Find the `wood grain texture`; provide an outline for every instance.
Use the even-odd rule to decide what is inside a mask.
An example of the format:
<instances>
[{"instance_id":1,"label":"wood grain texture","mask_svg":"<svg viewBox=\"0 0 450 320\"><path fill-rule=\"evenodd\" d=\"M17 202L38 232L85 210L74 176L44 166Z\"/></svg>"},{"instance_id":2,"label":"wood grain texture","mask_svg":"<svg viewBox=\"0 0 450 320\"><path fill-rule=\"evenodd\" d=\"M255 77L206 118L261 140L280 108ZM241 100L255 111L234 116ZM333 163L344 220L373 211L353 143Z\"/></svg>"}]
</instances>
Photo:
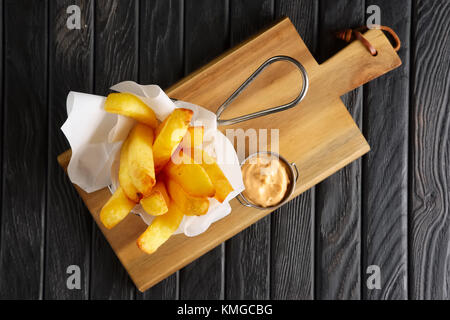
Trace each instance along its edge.
<instances>
[{"instance_id":1,"label":"wood grain texture","mask_svg":"<svg viewBox=\"0 0 450 320\"><path fill-rule=\"evenodd\" d=\"M381 11L382 23L392 27L400 37L402 45L399 55L403 62L402 66L394 71L367 84L364 88L363 131L371 147L371 151L363 158L362 185L362 273L363 298L376 300L385 299L408 299L407 282L407 236L408 194L408 132L409 110L409 71L411 12L411 1L394 2L387 0L366 1L366 6L373 4L379 5ZM366 272L368 265L378 265L381 270L381 290L368 290L365 280L369 276Z\"/></svg>"},{"instance_id":2,"label":"wood grain texture","mask_svg":"<svg viewBox=\"0 0 450 320\"><path fill-rule=\"evenodd\" d=\"M93 1L85 1L59 0L50 2L49 49L49 120L48 143L49 143L47 205L46 242L45 279L45 299L89 299L89 284L92 220L88 211L74 189L68 178L61 170L56 160L57 155L69 146L60 128L67 118L66 103L68 91L92 92L93 86L93 41ZM67 274L66 270L69 265L76 265L80 267L81 273L81 290L69 290L66 285ZM81 30L71 30L67 28L66 23L69 16L66 11L69 6L75 4L81 8Z\"/></svg>"},{"instance_id":3,"label":"wood grain texture","mask_svg":"<svg viewBox=\"0 0 450 320\"><path fill-rule=\"evenodd\" d=\"M137 1L119 0L97 0L95 8L95 94L107 95L111 86L125 80L137 80L138 74L138 46L137 37L138 33L137 16ZM94 226L93 230L91 276L91 299L129 299L134 298L134 288L126 272L122 267L119 261L98 228Z\"/></svg>"},{"instance_id":4,"label":"wood grain texture","mask_svg":"<svg viewBox=\"0 0 450 320\"><path fill-rule=\"evenodd\" d=\"M40 299L43 295L44 234L47 178L47 131L48 127L47 88L47 1L5 1L4 6L4 54L4 78L5 82L4 93L3 164L1 233L0 268L0 299Z\"/></svg>"},{"instance_id":5,"label":"wood grain texture","mask_svg":"<svg viewBox=\"0 0 450 320\"><path fill-rule=\"evenodd\" d=\"M183 23L184 13L182 0L158 1L141 1L139 10L140 12L140 35L139 76L139 83L144 84L149 84L153 83L157 84L163 88L167 87L182 77L184 73L183 56ZM159 299L163 300L174 299L178 298L177 275L176 273L143 293L137 292L136 299Z\"/></svg>"},{"instance_id":6,"label":"wood grain texture","mask_svg":"<svg viewBox=\"0 0 450 320\"><path fill-rule=\"evenodd\" d=\"M366 48L359 42L354 42L319 66L306 47L289 19L283 19L273 27L221 56L206 66L182 80L167 90L169 96L201 105L214 111L217 105L258 66L269 57L281 54L290 55L303 63L310 75L310 89L301 106L279 114L275 117L263 117L254 121L244 122L235 127L245 130L256 127L267 128L281 128L279 146L280 152L291 161L295 161L302 175L295 187L292 198L300 194L367 152L369 148L365 140L338 96L344 92L349 91L399 66L401 62L386 37L377 29L364 34L379 49L378 56L368 58ZM104 189L89 195L77 188L101 230L141 291L145 290L212 249L268 214L270 210L260 211L242 206L236 201L231 201L232 213L211 225L209 229L201 235L189 238L182 235L173 236L152 255L146 255L137 248L135 241L146 225L137 217L130 215L112 230L106 230L99 221L99 211L110 196L109 191ZM260 106L267 102L277 102L274 97L280 98L278 88L283 87L285 92L293 92L298 85L298 75L294 69L289 70L286 66L272 69L270 73L262 74L258 80L259 85L249 89L239 106L246 110L254 105ZM63 166L67 165L70 154L63 154L59 161ZM203 269L198 267L196 271L204 275ZM292 148L292 141L297 141L296 148ZM361 70L361 63L367 67ZM330 89L324 91L323 85ZM229 127L220 128L225 131ZM348 66L343 70L342 65Z\"/></svg>"},{"instance_id":7,"label":"wood grain texture","mask_svg":"<svg viewBox=\"0 0 450 320\"><path fill-rule=\"evenodd\" d=\"M185 59L185 76L223 52L229 46L229 5L228 0L211 1L207 0L187 0L185 3L185 38L184 45L185 51L184 55ZM180 299L224 299L224 279L223 275L224 261L224 244L221 245L189 265L180 271Z\"/></svg>"},{"instance_id":8,"label":"wood grain texture","mask_svg":"<svg viewBox=\"0 0 450 320\"><path fill-rule=\"evenodd\" d=\"M4 95L4 23L0 23L0 62L1 60L0 67L0 102L1 106L0 119L0 131L3 137L4 132L3 129L3 122L5 106ZM4 168L3 163L3 159L4 143L3 138L0 141L0 196L3 201L3 184L4 178L3 180L4 175L3 168ZM2 237L1 233L2 231L1 227L3 207L4 206L0 206L0 251L1 249L1 241ZM0 17L3 17L4 7L4 0L0 0ZM1 290L1 282L0 284L0 292ZM2 18L2 22L4 21ZM1 252L0 255L1 258Z\"/></svg>"},{"instance_id":9,"label":"wood grain texture","mask_svg":"<svg viewBox=\"0 0 450 320\"><path fill-rule=\"evenodd\" d=\"M312 299L314 292L314 201L315 187L294 198L290 203L279 209L271 215L272 226L271 239L271 299ZM312 0L295 1L291 0L278 0L275 8L277 17L289 16L307 46L314 54L317 48L318 24L318 1Z\"/></svg>"},{"instance_id":10,"label":"wood grain texture","mask_svg":"<svg viewBox=\"0 0 450 320\"><path fill-rule=\"evenodd\" d=\"M165 1L141 0L139 8L140 15L139 70L139 81L143 84L157 83L162 88L166 88L184 76L184 57L183 53L184 27L184 13L183 0L169 0Z\"/></svg>"},{"instance_id":11,"label":"wood grain texture","mask_svg":"<svg viewBox=\"0 0 450 320\"><path fill-rule=\"evenodd\" d=\"M226 242L226 264L225 268L226 290L226 299L269 299L270 290L270 217L265 217L256 223ZM268 26L268 24L273 23L274 9L274 0L242 2L243 1L232 0L230 3L230 42L231 46L235 46L250 36L255 34L260 30Z\"/></svg>"},{"instance_id":12,"label":"wood grain texture","mask_svg":"<svg viewBox=\"0 0 450 320\"><path fill-rule=\"evenodd\" d=\"M312 205L314 202L314 192L307 191L287 204L282 207L272 214L271 277L271 299L288 300L309 300L313 299L314 291L314 266L313 262L314 244L313 240L314 236L313 213Z\"/></svg>"},{"instance_id":13,"label":"wood grain texture","mask_svg":"<svg viewBox=\"0 0 450 320\"><path fill-rule=\"evenodd\" d=\"M410 197L410 267L410 294L412 299L450 299L450 275L448 267L450 263L450 196L449 192L450 182L450 142L449 138L450 130L450 19L450 1L425 1L417 0L414 4L413 24L412 89L413 97L411 115L411 167L409 172L411 184Z\"/></svg>"},{"instance_id":14,"label":"wood grain texture","mask_svg":"<svg viewBox=\"0 0 450 320\"><path fill-rule=\"evenodd\" d=\"M320 184L316 188L316 279L317 283L315 293L316 299L360 299L360 264L361 186L361 161L357 160ZM365 1L337 0L321 0L320 5L320 60L324 61L333 53L343 48L347 44L333 36L334 32L342 29L364 25ZM356 123L361 129L362 123L362 87L342 97L344 102Z\"/></svg>"}]
</instances>

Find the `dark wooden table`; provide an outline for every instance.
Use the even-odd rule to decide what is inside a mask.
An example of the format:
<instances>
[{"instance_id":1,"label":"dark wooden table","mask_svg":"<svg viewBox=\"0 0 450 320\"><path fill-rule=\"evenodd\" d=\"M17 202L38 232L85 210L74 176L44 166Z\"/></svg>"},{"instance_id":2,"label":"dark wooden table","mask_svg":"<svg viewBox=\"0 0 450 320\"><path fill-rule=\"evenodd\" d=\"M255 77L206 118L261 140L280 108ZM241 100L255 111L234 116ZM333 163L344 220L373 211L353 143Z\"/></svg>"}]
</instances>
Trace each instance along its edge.
<instances>
[{"instance_id":1,"label":"dark wooden table","mask_svg":"<svg viewBox=\"0 0 450 320\"><path fill-rule=\"evenodd\" d=\"M298 0L139 0L47 0L1 0L1 92L2 110L0 114L2 174L2 199L0 243L0 298L55 299L398 299L450 298L450 0ZM343 97L345 103L371 145L372 151L272 214L215 249L143 294L137 291L56 161L56 156L69 147L60 129L66 118L65 97L70 90L106 95L111 85L123 80L156 83L164 88L283 16L289 16L318 61L324 61L346 44L334 38L332 31L365 24L367 7L373 3L381 7L381 23L393 27L402 40L402 67ZM78 265L81 269L81 290L69 290L66 286L68 265ZM81 30L68 30L66 8L74 4L81 8ZM370 264L380 266L382 289L369 289L366 284Z\"/></svg>"}]
</instances>

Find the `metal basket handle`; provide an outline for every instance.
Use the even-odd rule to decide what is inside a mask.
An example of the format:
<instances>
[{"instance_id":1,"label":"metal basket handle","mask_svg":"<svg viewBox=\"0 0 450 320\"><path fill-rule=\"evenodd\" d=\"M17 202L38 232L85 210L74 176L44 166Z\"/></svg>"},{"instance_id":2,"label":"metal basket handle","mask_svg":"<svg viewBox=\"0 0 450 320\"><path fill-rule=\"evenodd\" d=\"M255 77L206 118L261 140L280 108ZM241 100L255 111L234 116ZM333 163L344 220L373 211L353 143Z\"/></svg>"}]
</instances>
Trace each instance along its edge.
<instances>
[{"instance_id":1,"label":"metal basket handle","mask_svg":"<svg viewBox=\"0 0 450 320\"><path fill-rule=\"evenodd\" d=\"M295 106L302 100L308 91L309 83L309 79L306 71L302 64L292 57L286 56L274 56L265 61L245 82L241 84L239 88L216 110L217 124L220 125L230 125L263 116L286 110ZM230 119L220 119L221 115L225 110L242 91L268 66L277 61L287 61L292 63L300 70L302 77L302 88L299 94L295 99L288 103L275 107L259 111L253 113Z\"/></svg>"}]
</instances>

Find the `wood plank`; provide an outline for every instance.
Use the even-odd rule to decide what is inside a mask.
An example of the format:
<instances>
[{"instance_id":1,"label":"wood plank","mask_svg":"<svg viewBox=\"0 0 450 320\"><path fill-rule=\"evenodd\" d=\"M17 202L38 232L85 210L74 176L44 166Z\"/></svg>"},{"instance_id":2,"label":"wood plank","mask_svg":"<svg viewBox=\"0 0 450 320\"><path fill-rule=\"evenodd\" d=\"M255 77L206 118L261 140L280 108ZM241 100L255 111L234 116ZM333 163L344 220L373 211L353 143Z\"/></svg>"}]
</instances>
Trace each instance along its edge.
<instances>
[{"instance_id":1,"label":"wood plank","mask_svg":"<svg viewBox=\"0 0 450 320\"><path fill-rule=\"evenodd\" d=\"M43 295L44 234L47 178L47 136L48 128L47 87L47 1L18 1L5 1L4 10L4 31L5 39L4 76L5 86L4 97L3 164L0 266L0 299L40 299Z\"/></svg>"},{"instance_id":2,"label":"wood plank","mask_svg":"<svg viewBox=\"0 0 450 320\"><path fill-rule=\"evenodd\" d=\"M185 51L184 55L185 59L185 76L223 52L229 45L229 9L228 0L219 0L214 2L207 0L185 1L185 36L184 45ZM179 292L180 299L224 299L224 244L220 244L221 245L212 250L180 271Z\"/></svg>"},{"instance_id":3,"label":"wood plank","mask_svg":"<svg viewBox=\"0 0 450 320\"><path fill-rule=\"evenodd\" d=\"M140 13L140 36L139 79L140 83L145 84L157 83L162 88L167 88L175 82L182 78L184 74L183 53L183 23L184 13L183 0L151 1L147 0L141 1L139 9Z\"/></svg>"},{"instance_id":4,"label":"wood plank","mask_svg":"<svg viewBox=\"0 0 450 320\"><path fill-rule=\"evenodd\" d=\"M315 188L312 188L294 199L288 204L279 209L271 215L272 226L271 243L271 299L313 299L314 290L314 200ZM314 54L317 48L318 18L318 0L304 0L300 1L290 0L278 0L276 4L276 13L277 17L289 16L307 46Z\"/></svg>"},{"instance_id":5,"label":"wood plank","mask_svg":"<svg viewBox=\"0 0 450 320\"><path fill-rule=\"evenodd\" d=\"M226 299L268 299L270 291L270 218L269 216L262 219L226 242L225 254L225 258ZM273 21L274 11L274 0L255 1L245 2L234 0L230 2L230 42L233 47L263 28L268 26Z\"/></svg>"},{"instance_id":6,"label":"wood plank","mask_svg":"<svg viewBox=\"0 0 450 320\"><path fill-rule=\"evenodd\" d=\"M409 72L411 9L411 1L394 2L387 0L366 1L366 7L372 4L379 5L381 12L382 24L392 27L399 36L402 42L402 47L399 54L403 62L402 67L386 75L367 84L364 88L363 131L372 149L363 159L362 192L362 201L363 207L362 214L362 278L363 298L376 300L385 299L408 299L407 284L407 236L408 192L408 132L409 110ZM365 280L369 276L366 272L368 265L376 265L380 267L381 273L381 290L369 290Z\"/></svg>"},{"instance_id":7,"label":"wood plank","mask_svg":"<svg viewBox=\"0 0 450 320\"><path fill-rule=\"evenodd\" d=\"M0 98L1 108L2 112L0 112L0 131L3 136L4 132L3 129L5 104L4 95L4 88L5 90L4 81L4 49L5 45L4 28L4 21L3 19L0 25L0 79ZM3 201L3 177L5 176L3 162L4 164L3 152L4 148L3 137L0 141L0 188L0 196ZM0 0L0 16L4 18L4 0ZM0 215L0 251L1 249L2 234L1 236L2 229L2 220ZM1 293L2 289L0 284L0 296L4 296ZM1 205L1 210L3 210L3 205ZM2 270L0 268L0 273ZM0 256L1 259L1 253Z\"/></svg>"},{"instance_id":8,"label":"wood plank","mask_svg":"<svg viewBox=\"0 0 450 320\"><path fill-rule=\"evenodd\" d=\"M142 84L157 84L164 89L182 77L184 73L183 56L183 21L184 13L182 0L172 0L168 1L140 1L140 45L139 68L139 82ZM159 299L163 300L176 299L178 295L177 289L177 274L174 274L143 293L137 292L137 299Z\"/></svg>"},{"instance_id":9,"label":"wood plank","mask_svg":"<svg viewBox=\"0 0 450 320\"><path fill-rule=\"evenodd\" d=\"M253 121L243 122L233 127L245 130L252 128L281 128L279 146L281 154L291 161L295 161L301 174L292 196L295 197L368 151L369 147L350 115L338 96L359 86L399 66L401 62L388 40L380 30L370 30L364 36L378 48L378 56L367 56L367 50L360 42L354 42L319 66L306 47L289 19L284 19L265 32L228 52L167 90L169 96L197 104L213 110L258 66L269 57L282 54L289 55L301 61L309 73L311 82L308 93L300 106L278 114L274 117L263 117ZM146 227L140 218L130 215L112 230L106 230L99 221L99 211L110 196L107 189L88 194L77 188L95 220L140 290L145 290L270 213L270 209L262 211L241 206L237 201L231 201L232 213L214 224L203 234L189 238L182 235L173 236L152 255L146 255L136 247L135 239ZM293 69L288 69L286 63L261 74L257 86L248 89L247 93L241 98L239 111L243 112L256 106L270 105L286 98L287 93L296 94L298 87L298 73ZM63 167L67 165L70 154L61 155L59 161ZM292 148L292 140L297 141L296 148ZM220 128L223 132L233 126ZM284 89L281 96L279 86ZM367 66L363 70L361 64Z\"/></svg>"},{"instance_id":10,"label":"wood plank","mask_svg":"<svg viewBox=\"0 0 450 320\"><path fill-rule=\"evenodd\" d=\"M450 114L450 56L449 52L450 40L450 2L433 0L429 1L416 0L414 4L413 25L412 31L413 41L411 66L413 99L411 103L411 167L409 172L410 184L410 226L409 230L410 264L410 297L414 299L450 299L450 276L448 267L450 263L450 196L449 192L450 178L450 142L449 138Z\"/></svg>"},{"instance_id":11,"label":"wood plank","mask_svg":"<svg viewBox=\"0 0 450 320\"><path fill-rule=\"evenodd\" d=\"M138 62L138 50L137 33L138 35L136 1L120 0L100 0L95 2L95 94L107 95L111 86L125 80L137 80ZM91 299L129 299L134 298L134 287L127 274L112 250L110 246L96 226L93 229L91 275Z\"/></svg>"},{"instance_id":12,"label":"wood plank","mask_svg":"<svg viewBox=\"0 0 450 320\"><path fill-rule=\"evenodd\" d=\"M357 160L327 179L316 187L316 268L316 279L315 298L320 299L360 299L360 267L361 183L361 161ZM326 0L320 2L320 60L323 61L347 45L343 41L335 38L334 32L342 29L364 25L364 1L339 0L335 1ZM361 129L362 125L363 89L359 88L342 97L344 102L356 123Z\"/></svg>"},{"instance_id":13,"label":"wood plank","mask_svg":"<svg viewBox=\"0 0 450 320\"><path fill-rule=\"evenodd\" d=\"M89 299L89 278L92 220L88 211L74 189L68 178L61 169L56 160L57 155L68 148L68 143L60 128L67 118L66 103L67 93L72 90L82 92L92 92L93 86L93 23L92 19L93 9L93 1L58 0L50 1L49 38L50 43L49 62L49 127L48 136L49 150L47 179L50 182L47 189L47 204L46 243L45 250L46 254L45 269L45 299ZM67 275L66 271L69 265L76 265L80 267L81 273L81 289L69 290L66 285ZM66 11L70 5L78 5L81 10L81 30L71 30L67 28L66 23L69 16Z\"/></svg>"}]
</instances>

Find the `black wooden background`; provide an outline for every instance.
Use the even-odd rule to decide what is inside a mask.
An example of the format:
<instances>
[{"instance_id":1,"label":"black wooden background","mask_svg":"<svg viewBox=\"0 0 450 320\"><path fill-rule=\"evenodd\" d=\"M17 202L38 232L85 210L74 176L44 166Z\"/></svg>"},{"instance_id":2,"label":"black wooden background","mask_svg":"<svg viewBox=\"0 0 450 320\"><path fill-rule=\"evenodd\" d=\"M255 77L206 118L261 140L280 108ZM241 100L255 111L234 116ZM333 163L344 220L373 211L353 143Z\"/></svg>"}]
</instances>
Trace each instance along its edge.
<instances>
[{"instance_id":1,"label":"black wooden background","mask_svg":"<svg viewBox=\"0 0 450 320\"><path fill-rule=\"evenodd\" d=\"M1 92L2 110L0 114L1 148L0 298L53 299L405 299L450 299L450 141L450 1L446 0L173 0L0 0L1 18ZM66 117L65 99L69 90L106 95L111 85L123 80L135 80L141 83L156 83L165 88L210 60L283 16L289 16L316 59L321 63L345 45L332 35L335 30L363 25L367 17L366 9L371 3L381 7L381 23L393 27L402 39L402 67L346 95L343 100L373 149L370 153L170 277L143 294L137 291L56 161L56 156L69 147L60 129ZM80 266L82 274L81 291L66 288L66 267L74 264ZM73 3L81 7L82 30L70 30L66 27L67 7ZM368 290L366 269L370 264L381 267L381 290Z\"/></svg>"}]
</instances>

